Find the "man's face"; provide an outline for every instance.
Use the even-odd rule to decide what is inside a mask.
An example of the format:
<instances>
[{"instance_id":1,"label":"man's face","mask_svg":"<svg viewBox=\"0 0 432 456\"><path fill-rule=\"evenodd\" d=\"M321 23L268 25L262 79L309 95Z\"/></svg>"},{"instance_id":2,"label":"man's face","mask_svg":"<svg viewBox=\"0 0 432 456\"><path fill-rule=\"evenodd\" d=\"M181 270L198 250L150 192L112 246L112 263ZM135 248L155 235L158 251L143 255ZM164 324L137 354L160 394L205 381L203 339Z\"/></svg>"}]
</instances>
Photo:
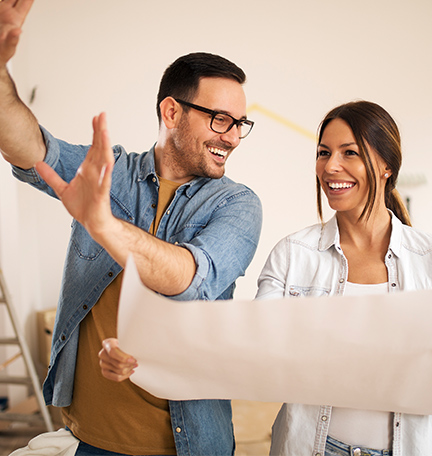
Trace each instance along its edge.
<instances>
[{"instance_id":1,"label":"man's face","mask_svg":"<svg viewBox=\"0 0 432 456\"><path fill-rule=\"evenodd\" d=\"M210 127L211 115L191 108L188 113L183 112L178 126L172 133L172 159L176 169L176 173L182 175L185 182L196 176L208 177L217 179L223 176L225 171L225 164L230 154L240 143L238 128L234 125L228 133L221 134L214 132ZM237 119L246 118L246 98L241 84L233 80L220 78L202 78L196 96L191 102L197 105L216 111L226 113Z\"/></svg>"}]
</instances>

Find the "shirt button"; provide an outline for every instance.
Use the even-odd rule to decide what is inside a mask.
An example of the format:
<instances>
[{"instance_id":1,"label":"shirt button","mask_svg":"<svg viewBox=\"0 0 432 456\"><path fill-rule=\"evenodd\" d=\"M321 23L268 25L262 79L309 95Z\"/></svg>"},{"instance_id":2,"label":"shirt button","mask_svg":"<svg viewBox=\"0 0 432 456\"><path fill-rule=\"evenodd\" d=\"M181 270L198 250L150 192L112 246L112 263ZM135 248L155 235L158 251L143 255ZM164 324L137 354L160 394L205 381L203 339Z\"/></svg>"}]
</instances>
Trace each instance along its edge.
<instances>
[{"instance_id":1,"label":"shirt button","mask_svg":"<svg viewBox=\"0 0 432 456\"><path fill-rule=\"evenodd\" d=\"M392 287L396 287L397 286L396 283L392 283L391 285Z\"/></svg>"},{"instance_id":2,"label":"shirt button","mask_svg":"<svg viewBox=\"0 0 432 456\"><path fill-rule=\"evenodd\" d=\"M174 244L177 245L179 244L178 241L175 241Z\"/></svg>"},{"instance_id":3,"label":"shirt button","mask_svg":"<svg viewBox=\"0 0 432 456\"><path fill-rule=\"evenodd\" d=\"M176 427L176 429L175 429L177 433L181 433L181 428L180 427Z\"/></svg>"},{"instance_id":4,"label":"shirt button","mask_svg":"<svg viewBox=\"0 0 432 456\"><path fill-rule=\"evenodd\" d=\"M339 281L341 283L345 282L344 281L344 278L340 278Z\"/></svg>"},{"instance_id":5,"label":"shirt button","mask_svg":"<svg viewBox=\"0 0 432 456\"><path fill-rule=\"evenodd\" d=\"M321 417L321 420L325 422L326 420L327 422L328 417L324 415L324 416Z\"/></svg>"},{"instance_id":6,"label":"shirt button","mask_svg":"<svg viewBox=\"0 0 432 456\"><path fill-rule=\"evenodd\" d=\"M353 450L353 455L356 456L361 456L361 450L360 448L356 448L354 449Z\"/></svg>"}]
</instances>

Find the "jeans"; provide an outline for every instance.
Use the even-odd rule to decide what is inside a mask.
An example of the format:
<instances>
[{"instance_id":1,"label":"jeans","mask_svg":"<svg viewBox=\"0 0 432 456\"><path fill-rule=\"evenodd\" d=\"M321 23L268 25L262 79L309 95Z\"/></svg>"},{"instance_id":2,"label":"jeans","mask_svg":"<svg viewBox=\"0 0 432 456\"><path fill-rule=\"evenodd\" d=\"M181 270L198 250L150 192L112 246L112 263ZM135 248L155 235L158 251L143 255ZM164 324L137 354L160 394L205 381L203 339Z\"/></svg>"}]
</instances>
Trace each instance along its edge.
<instances>
[{"instance_id":1,"label":"jeans","mask_svg":"<svg viewBox=\"0 0 432 456\"><path fill-rule=\"evenodd\" d=\"M355 446L351 446L339 441L332 438L328 435L325 452L325 456L392 456L392 450L379 450L371 449Z\"/></svg>"}]
</instances>

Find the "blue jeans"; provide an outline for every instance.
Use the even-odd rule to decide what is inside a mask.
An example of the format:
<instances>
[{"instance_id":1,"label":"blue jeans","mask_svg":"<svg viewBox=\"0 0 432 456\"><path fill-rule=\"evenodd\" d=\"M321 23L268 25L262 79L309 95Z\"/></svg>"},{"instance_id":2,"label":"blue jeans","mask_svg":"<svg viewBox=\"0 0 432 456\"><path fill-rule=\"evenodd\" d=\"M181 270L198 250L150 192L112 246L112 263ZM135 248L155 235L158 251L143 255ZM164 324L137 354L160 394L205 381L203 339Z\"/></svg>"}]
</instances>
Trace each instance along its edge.
<instances>
[{"instance_id":1,"label":"blue jeans","mask_svg":"<svg viewBox=\"0 0 432 456\"><path fill-rule=\"evenodd\" d=\"M392 456L392 450L379 450L371 449L355 446L351 446L332 438L328 435L325 452L325 456Z\"/></svg>"}]
</instances>

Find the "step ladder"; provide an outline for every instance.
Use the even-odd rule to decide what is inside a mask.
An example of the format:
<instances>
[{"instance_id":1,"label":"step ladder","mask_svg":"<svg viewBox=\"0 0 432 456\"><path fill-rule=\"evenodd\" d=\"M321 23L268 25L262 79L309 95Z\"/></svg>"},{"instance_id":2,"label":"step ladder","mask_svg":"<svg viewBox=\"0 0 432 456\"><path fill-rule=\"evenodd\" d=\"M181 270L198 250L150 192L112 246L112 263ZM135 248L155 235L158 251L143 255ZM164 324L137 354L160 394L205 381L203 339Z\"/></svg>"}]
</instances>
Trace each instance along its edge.
<instances>
[{"instance_id":1,"label":"step ladder","mask_svg":"<svg viewBox=\"0 0 432 456\"><path fill-rule=\"evenodd\" d=\"M45 425L48 431L54 431L51 417L45 405L41 390L41 386L36 371L28 346L21 329L7 288L2 270L0 268L0 305L5 305L16 337L4 338L0 337L0 345L11 345L16 346L20 349L18 353L0 365L1 371L14 361L22 356L27 372L27 376L20 377L14 376L0 375L0 384L8 384L23 385L28 387L29 395L33 394L37 401L39 408L39 412L30 414L18 413L13 413L6 411L0 411L0 421L17 422L25 422L29 424Z\"/></svg>"}]
</instances>

